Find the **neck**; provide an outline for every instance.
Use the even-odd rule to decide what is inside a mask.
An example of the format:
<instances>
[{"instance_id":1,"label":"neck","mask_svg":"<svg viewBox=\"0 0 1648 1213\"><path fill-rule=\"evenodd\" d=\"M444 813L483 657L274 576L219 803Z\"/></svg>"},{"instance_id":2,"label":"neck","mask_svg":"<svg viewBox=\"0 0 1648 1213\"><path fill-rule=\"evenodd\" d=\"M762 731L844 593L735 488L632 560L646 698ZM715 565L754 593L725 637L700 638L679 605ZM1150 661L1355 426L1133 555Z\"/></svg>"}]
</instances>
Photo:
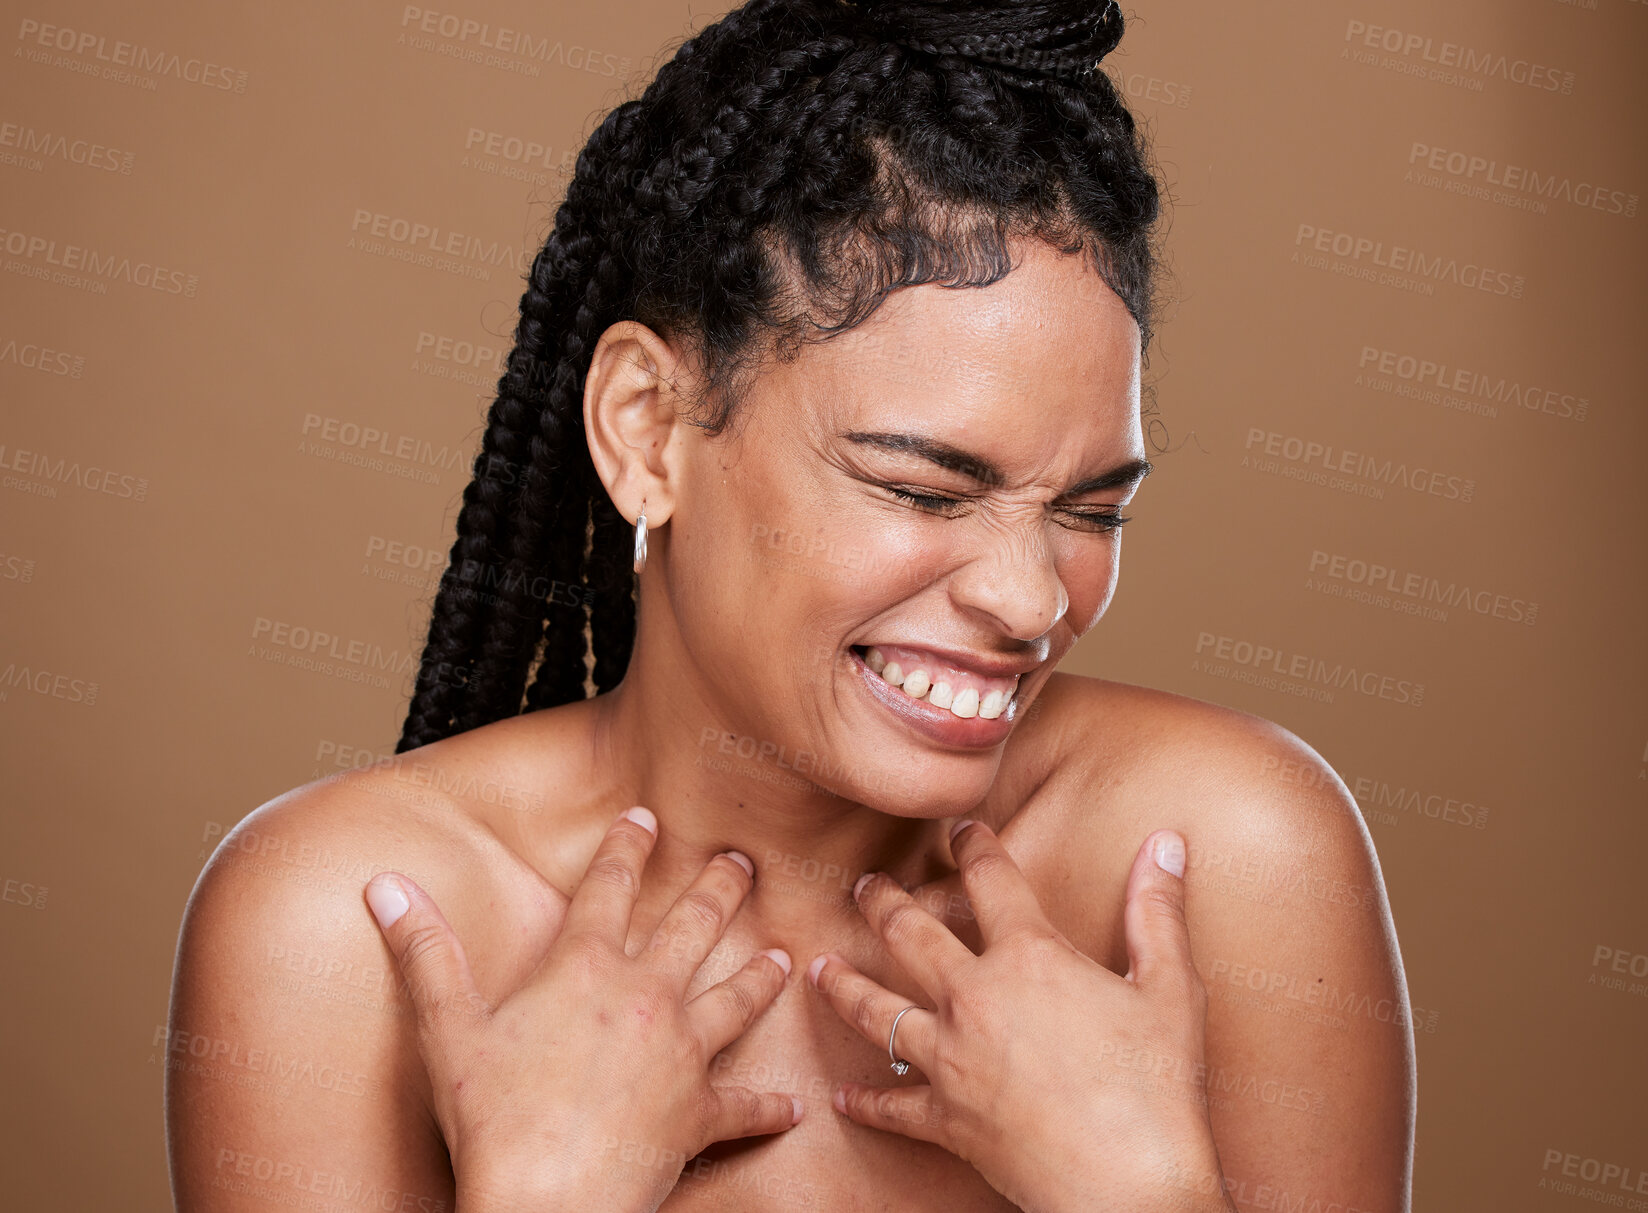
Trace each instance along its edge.
<instances>
[{"instance_id":1,"label":"neck","mask_svg":"<svg viewBox=\"0 0 1648 1213\"><path fill-rule=\"evenodd\" d=\"M621 685L591 702L591 763L596 802L614 814L631 805L644 805L658 816L661 831L649 865L671 900L716 853L734 848L754 862L757 880L745 908L760 919L799 925L844 914L858 915L850 893L861 872L883 871L909 888L953 870L946 838L951 818L893 816L814 784L827 758L790 744L741 732L707 697L700 672L655 648L649 654L638 644Z\"/></svg>"}]
</instances>

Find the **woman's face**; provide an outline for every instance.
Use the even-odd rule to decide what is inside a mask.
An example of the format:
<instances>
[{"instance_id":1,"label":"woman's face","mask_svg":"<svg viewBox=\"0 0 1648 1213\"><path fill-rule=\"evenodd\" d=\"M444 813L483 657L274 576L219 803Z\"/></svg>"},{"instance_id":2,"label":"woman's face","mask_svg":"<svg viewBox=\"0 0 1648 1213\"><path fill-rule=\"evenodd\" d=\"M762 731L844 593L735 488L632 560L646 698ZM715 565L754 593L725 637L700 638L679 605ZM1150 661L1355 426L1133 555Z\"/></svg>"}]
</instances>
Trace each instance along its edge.
<instances>
[{"instance_id":1,"label":"woman's face","mask_svg":"<svg viewBox=\"0 0 1648 1213\"><path fill-rule=\"evenodd\" d=\"M1081 260L1034 241L1015 245L1015 271L987 288L916 287L897 290L864 324L761 373L733 427L717 438L682 426L680 472L669 522L666 591L686 664L700 690L682 695L681 710L711 716L688 727L733 732L760 756L852 800L903 816L949 816L977 805L994 781L1005 738L1025 715L1057 663L1106 610L1118 577L1120 534L1104 523L1132 498L1144 452L1139 416L1139 330L1119 298Z\"/></svg>"}]
</instances>

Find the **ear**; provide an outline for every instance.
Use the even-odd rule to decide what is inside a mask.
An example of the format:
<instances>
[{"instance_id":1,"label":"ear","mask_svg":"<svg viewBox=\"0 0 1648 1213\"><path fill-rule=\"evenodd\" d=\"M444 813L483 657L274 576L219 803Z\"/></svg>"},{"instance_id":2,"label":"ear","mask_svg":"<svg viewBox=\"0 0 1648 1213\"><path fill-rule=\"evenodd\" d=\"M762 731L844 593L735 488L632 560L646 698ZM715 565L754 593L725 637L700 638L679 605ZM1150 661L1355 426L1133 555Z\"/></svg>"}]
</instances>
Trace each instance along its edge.
<instances>
[{"instance_id":1,"label":"ear","mask_svg":"<svg viewBox=\"0 0 1648 1213\"><path fill-rule=\"evenodd\" d=\"M679 445L684 426L679 415L678 377L685 371L683 361L671 344L649 327L627 319L609 326L598 340L586 378L583 400L584 425L595 470L619 514L632 522L640 512L644 498L649 531L670 518L681 471Z\"/></svg>"}]
</instances>

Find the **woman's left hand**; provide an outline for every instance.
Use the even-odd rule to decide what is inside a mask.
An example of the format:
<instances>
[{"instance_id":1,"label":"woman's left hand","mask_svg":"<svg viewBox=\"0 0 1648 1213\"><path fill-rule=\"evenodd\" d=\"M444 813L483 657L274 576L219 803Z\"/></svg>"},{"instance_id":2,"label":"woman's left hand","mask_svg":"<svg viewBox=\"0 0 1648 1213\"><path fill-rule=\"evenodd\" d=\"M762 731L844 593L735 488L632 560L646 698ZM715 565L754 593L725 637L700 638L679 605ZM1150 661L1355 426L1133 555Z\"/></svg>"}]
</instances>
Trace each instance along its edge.
<instances>
[{"instance_id":1,"label":"woman's left hand","mask_svg":"<svg viewBox=\"0 0 1648 1213\"><path fill-rule=\"evenodd\" d=\"M897 1025L896 1054L922 1072L926 1084L886 1088L847 1082L835 1105L858 1123L937 1144L969 1162L1005 1197L1033 1213L1142 1209L1230 1210L1206 1107L1204 1045L1207 993L1192 961L1184 911L1184 840L1171 830L1148 835L1130 870L1124 919L1129 971L1123 978L1082 953L1049 922L1021 871L988 825L964 819L952 837L952 850L983 940L982 955L974 952L885 873L870 874L856 888L860 908L892 957L927 994L927 1005L906 1013ZM885 1051L895 1016L912 1002L869 979L832 952L811 964L807 975L845 1021ZM1167 867L1156 861L1157 845L1166 850Z\"/></svg>"}]
</instances>

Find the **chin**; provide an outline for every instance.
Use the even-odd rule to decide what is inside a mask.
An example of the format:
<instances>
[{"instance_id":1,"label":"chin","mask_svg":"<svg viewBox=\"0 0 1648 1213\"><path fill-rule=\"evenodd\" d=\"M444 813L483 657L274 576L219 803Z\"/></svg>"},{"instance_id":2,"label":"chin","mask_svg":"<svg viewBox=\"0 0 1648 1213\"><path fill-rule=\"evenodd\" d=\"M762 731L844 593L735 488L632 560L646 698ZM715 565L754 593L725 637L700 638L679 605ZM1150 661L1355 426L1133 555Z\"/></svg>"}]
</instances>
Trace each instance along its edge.
<instances>
[{"instance_id":1,"label":"chin","mask_svg":"<svg viewBox=\"0 0 1648 1213\"><path fill-rule=\"evenodd\" d=\"M987 795L994 781L995 763L976 774L945 773L942 760L933 774L924 776L907 765L858 771L856 781L843 780L828 790L870 809L892 816L911 818L934 819L964 815L974 809Z\"/></svg>"}]
</instances>

